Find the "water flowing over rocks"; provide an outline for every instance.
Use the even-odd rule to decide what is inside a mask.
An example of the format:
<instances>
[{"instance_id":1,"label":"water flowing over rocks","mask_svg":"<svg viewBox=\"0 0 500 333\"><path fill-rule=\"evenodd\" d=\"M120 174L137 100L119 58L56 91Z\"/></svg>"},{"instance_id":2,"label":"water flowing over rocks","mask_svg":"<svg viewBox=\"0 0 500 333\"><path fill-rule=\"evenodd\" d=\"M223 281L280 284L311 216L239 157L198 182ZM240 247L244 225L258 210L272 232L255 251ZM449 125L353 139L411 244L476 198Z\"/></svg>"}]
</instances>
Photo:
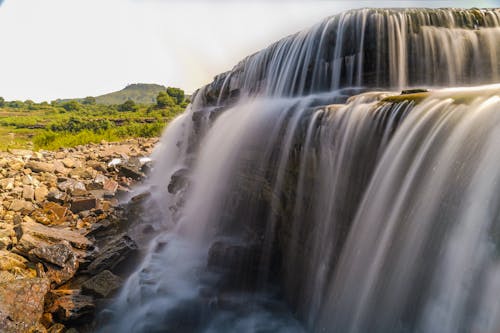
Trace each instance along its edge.
<instances>
[{"instance_id":1,"label":"water flowing over rocks","mask_svg":"<svg viewBox=\"0 0 500 333\"><path fill-rule=\"evenodd\" d=\"M283 39L250 56L194 94L191 106L169 126L157 151L155 168L126 214L146 217L135 228L152 239L144 256L111 305L102 314L100 332L319 332L345 333L430 332L448 333L477 331L495 333L500 330L498 235L499 152L500 86L473 86L498 82L500 71L500 13L498 9L359 9L333 16L308 29ZM105 273L113 259L105 252L92 268ZM141 173L129 173L126 166L119 173L140 179ZM127 242L122 240L116 248L127 249ZM469 86L465 88L440 89L444 86Z\"/></svg>"},{"instance_id":2,"label":"water flowing over rocks","mask_svg":"<svg viewBox=\"0 0 500 333\"><path fill-rule=\"evenodd\" d=\"M112 272L137 248L134 241L126 234L116 235L125 228L127 217L124 213L123 203L137 179L134 174L143 174L142 165L138 160L150 155L157 139L139 139L116 143L94 144L56 151L34 151L14 149L0 153L0 288L0 332L63 332L74 326L87 325L93 317L97 298L107 299L121 286L122 279ZM127 168L130 172L125 174L120 170Z\"/></svg>"}]
</instances>

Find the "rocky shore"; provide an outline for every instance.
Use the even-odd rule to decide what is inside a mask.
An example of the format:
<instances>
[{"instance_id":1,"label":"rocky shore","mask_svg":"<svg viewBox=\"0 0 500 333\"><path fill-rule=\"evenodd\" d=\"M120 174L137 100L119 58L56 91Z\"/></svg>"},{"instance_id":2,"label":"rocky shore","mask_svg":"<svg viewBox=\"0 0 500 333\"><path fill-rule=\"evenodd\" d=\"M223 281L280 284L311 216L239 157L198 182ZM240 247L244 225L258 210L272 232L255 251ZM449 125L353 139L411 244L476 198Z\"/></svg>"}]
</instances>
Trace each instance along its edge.
<instances>
[{"instance_id":1,"label":"rocky shore","mask_svg":"<svg viewBox=\"0 0 500 333\"><path fill-rule=\"evenodd\" d=\"M123 203L134 184L142 179L150 168L149 156L158 139L136 139L118 143L105 142L57 151L35 151L13 149L0 154L0 332L78 332L92 320L96 306L105 301L121 286L126 261L132 260L138 251L135 243L124 231L123 226L126 222Z\"/></svg>"}]
</instances>

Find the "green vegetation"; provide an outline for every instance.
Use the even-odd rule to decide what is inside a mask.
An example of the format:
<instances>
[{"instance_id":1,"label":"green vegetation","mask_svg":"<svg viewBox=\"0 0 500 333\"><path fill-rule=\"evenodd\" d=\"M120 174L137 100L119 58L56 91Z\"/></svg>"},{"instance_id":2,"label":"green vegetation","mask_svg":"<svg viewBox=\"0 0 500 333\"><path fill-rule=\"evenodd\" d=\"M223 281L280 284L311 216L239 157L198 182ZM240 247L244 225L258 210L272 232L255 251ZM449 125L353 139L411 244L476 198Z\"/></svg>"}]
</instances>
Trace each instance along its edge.
<instances>
[{"instance_id":1,"label":"green vegetation","mask_svg":"<svg viewBox=\"0 0 500 333\"><path fill-rule=\"evenodd\" d=\"M132 137L150 137L159 136L167 123L184 111L187 101L184 96L184 92L177 88L165 88L157 93L153 101L145 104L138 103L131 99L112 105L98 104L93 96L78 100L71 100L36 103L32 101L5 101L0 96L0 149L15 148L57 149L61 147L70 147L93 142L98 144L101 140L116 141Z\"/></svg>"}]
</instances>

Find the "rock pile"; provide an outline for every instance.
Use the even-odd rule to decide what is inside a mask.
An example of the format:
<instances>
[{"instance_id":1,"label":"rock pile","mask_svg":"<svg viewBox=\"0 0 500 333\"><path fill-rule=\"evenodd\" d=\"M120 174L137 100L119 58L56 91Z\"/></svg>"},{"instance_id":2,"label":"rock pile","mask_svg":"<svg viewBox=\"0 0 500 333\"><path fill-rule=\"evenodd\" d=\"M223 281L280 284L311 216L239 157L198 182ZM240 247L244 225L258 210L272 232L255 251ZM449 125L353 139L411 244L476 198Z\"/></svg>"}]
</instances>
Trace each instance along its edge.
<instances>
[{"instance_id":1,"label":"rock pile","mask_svg":"<svg viewBox=\"0 0 500 333\"><path fill-rule=\"evenodd\" d=\"M137 139L123 142L94 144L56 151L35 151L14 149L0 153L0 332L62 332L69 328L82 323L92 316L97 301L110 297L121 285L118 268L122 262L137 253L137 245L127 234L121 233L120 225L124 220L120 198L128 193L133 184L142 179L149 168L149 155L158 139Z\"/></svg>"}]
</instances>

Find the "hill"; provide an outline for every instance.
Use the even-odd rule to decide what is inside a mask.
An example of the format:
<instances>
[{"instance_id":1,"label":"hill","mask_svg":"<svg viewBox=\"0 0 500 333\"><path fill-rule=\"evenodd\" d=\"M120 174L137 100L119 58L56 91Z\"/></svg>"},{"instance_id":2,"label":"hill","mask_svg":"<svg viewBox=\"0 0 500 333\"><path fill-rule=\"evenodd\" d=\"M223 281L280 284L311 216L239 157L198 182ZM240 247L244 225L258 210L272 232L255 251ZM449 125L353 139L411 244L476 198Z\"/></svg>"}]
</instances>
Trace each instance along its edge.
<instances>
[{"instance_id":1,"label":"hill","mask_svg":"<svg viewBox=\"0 0 500 333\"><path fill-rule=\"evenodd\" d=\"M103 104L107 105L120 104L130 99L131 100L138 104L147 104L156 103L156 97L160 91L166 91L166 87L156 84L144 84L132 84L119 91L114 92L99 96L96 97L97 104Z\"/></svg>"}]
</instances>

